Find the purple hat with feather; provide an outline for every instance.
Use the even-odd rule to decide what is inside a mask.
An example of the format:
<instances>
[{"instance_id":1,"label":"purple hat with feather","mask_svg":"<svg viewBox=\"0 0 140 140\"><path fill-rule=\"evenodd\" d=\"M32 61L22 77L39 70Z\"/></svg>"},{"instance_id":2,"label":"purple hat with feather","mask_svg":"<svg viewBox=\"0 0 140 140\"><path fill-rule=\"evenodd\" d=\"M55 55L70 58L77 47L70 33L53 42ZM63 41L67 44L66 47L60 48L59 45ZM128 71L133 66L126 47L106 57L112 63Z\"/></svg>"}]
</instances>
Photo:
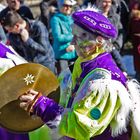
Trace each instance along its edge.
<instances>
[{"instance_id":1,"label":"purple hat with feather","mask_svg":"<svg viewBox=\"0 0 140 140\"><path fill-rule=\"evenodd\" d=\"M96 34L98 34L108 39L111 38L115 38L117 34L117 31L115 27L110 21L110 20L103 15L98 9L94 7L90 7L90 8L78 10L79 11L74 12L72 16L74 20L74 23L78 25L86 30Z\"/></svg>"}]
</instances>

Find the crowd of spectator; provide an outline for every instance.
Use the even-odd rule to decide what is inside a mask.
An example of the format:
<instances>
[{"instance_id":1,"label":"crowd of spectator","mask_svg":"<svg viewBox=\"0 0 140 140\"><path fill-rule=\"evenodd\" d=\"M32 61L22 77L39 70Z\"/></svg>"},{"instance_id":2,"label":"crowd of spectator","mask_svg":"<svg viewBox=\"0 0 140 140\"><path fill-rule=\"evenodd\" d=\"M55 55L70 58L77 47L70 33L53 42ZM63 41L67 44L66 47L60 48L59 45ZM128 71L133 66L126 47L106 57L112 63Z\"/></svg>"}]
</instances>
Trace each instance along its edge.
<instances>
[{"instance_id":1,"label":"crowd of spectator","mask_svg":"<svg viewBox=\"0 0 140 140\"><path fill-rule=\"evenodd\" d=\"M121 52L123 51L124 45L127 41L132 42L133 46L132 54L134 55L134 66L136 71L136 75L139 80L140 67L138 59L139 57L139 31L137 28L139 24L139 1L137 0L131 1L133 0L93 0L95 1L89 0L77 0L77 4L73 6L63 5L63 0L59 0L59 3L55 0L42 0L39 6L40 10L40 14L39 18L33 18L35 17L31 10L28 6L24 4L24 0L6 0L8 6L0 5L0 17L1 21L0 30L1 30L0 34L0 38L2 42L12 45L15 50L23 57L30 62L34 62L42 64L46 66L50 69L55 73L58 74L62 71L68 67L72 70L73 63L77 57L74 49L74 45L70 44L73 38L71 26L72 22L71 14L75 8L79 7L86 6L90 3L91 5L95 5L102 11L105 16L109 18L112 23L117 27L118 31L118 35L115 39L111 41L113 45L113 48L111 52L112 56L117 64L120 68L126 75L127 71L122 61ZM21 28L19 33L14 33L14 31L7 30L6 24L8 23L12 28L17 23L12 23L14 19L7 21L6 17L9 11L16 11L26 23L27 25L21 33ZM52 62L54 66L54 60L56 68L47 63ZM26 41L22 38L25 38L22 36L26 36ZM20 25L16 25L17 28ZM50 51L48 50L54 48ZM54 55L52 54L54 50Z\"/></svg>"},{"instance_id":2,"label":"crowd of spectator","mask_svg":"<svg viewBox=\"0 0 140 140\"><path fill-rule=\"evenodd\" d=\"M74 49L74 45L70 44L73 38L71 27L72 22L71 14L74 9L78 7L86 6L90 3L91 5L95 5L102 11L105 16L109 18L112 23L117 27L118 31L118 35L115 39L111 41L113 45L113 48L111 52L113 57L117 64L120 68L126 75L127 71L122 61L121 53L124 49L124 44L129 41L132 42L133 48L132 53L134 57L134 65L136 73L136 77L140 80L140 65L138 60L140 56L139 51L140 53L139 40L139 31L137 27L139 26L140 12L140 5L138 0L102 0L104 1L98 0L77 0L77 4L73 6L63 5L63 0L59 0L59 3L55 0L42 0L39 7L40 9L40 17L36 19L33 14L31 10L28 6L24 4L24 0L6 0L8 6L4 6L2 3L0 6L0 17L1 21L0 30L0 40L5 43L12 45L15 50L23 57L28 61L31 62L41 63L51 69L53 72L58 74L65 69L70 66L71 71L74 62L77 57ZM15 33L6 29L7 28L4 22L8 22L9 26L13 27L16 23L12 21L6 21L5 19L9 11L16 11L27 24L28 28L33 28L31 29L25 30L19 33ZM49 65L50 61L55 62L56 69ZM26 41L22 39L21 35L27 37ZM53 51L49 51L52 47ZM36 28L34 32L32 30ZM54 50L54 56L52 54ZM29 24L33 24L32 26ZM16 37L20 37L17 39ZM40 34L40 36L37 35Z\"/></svg>"}]
</instances>

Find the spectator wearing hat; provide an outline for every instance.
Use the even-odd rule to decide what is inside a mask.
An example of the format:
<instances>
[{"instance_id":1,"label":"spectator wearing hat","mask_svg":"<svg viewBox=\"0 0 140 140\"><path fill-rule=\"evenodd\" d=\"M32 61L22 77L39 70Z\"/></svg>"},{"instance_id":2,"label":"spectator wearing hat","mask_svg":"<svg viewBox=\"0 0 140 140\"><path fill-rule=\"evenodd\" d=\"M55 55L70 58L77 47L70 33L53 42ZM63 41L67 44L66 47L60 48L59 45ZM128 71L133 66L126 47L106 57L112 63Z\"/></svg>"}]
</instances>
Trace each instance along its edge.
<instances>
[{"instance_id":1,"label":"spectator wearing hat","mask_svg":"<svg viewBox=\"0 0 140 140\"><path fill-rule=\"evenodd\" d=\"M73 22L71 15L73 8L72 8L76 3L76 1L72 0L58 0L57 3L59 11L58 13L54 14L55 15L51 18L50 25L52 30L53 42L53 48L55 53L55 57L57 61L57 68L58 74L62 71L69 67L69 65L73 66L73 64L77 56L75 50L74 45L72 45L70 44L73 38L71 24L72 26ZM71 69L72 71L72 68Z\"/></svg>"}]
</instances>

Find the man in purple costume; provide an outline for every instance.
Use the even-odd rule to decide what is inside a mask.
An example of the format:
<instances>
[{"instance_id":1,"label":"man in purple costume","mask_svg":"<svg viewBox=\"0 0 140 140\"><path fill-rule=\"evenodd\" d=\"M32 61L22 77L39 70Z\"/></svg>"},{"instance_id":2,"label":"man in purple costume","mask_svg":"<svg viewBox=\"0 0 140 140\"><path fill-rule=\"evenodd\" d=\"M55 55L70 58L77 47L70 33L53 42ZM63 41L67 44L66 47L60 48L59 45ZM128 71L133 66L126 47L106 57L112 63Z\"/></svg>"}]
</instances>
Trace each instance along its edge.
<instances>
[{"instance_id":1,"label":"man in purple costume","mask_svg":"<svg viewBox=\"0 0 140 140\"><path fill-rule=\"evenodd\" d=\"M140 103L139 91L134 88L130 88L135 85L140 86L135 82L128 81L121 71L117 66L113 60L109 52L106 52L112 49L111 48L110 38L114 38L116 35L116 30L115 28L106 17L105 17L94 7L89 7L86 9L82 9L77 11L73 13L73 17L74 21L73 30L74 38L72 44L74 44L78 55L79 56L75 63L73 72L72 76L73 82L73 88L71 96L68 100L67 108L64 108L58 104L54 102L54 100L42 95L37 91L31 90L24 94L20 98L21 102L20 105L23 109L27 110L30 105L30 113L41 117L42 120L51 128L58 128L59 133L64 137L61 139L67 139L87 140L91 139L98 140L129 140L130 138L127 132L127 127L129 123L130 112L132 117L131 120L133 125L132 128L134 132L138 132L131 138L134 140L138 140L140 132L140 128L138 124L139 120L137 116L139 115L140 111ZM136 84L129 84L134 83Z\"/></svg>"}]
</instances>

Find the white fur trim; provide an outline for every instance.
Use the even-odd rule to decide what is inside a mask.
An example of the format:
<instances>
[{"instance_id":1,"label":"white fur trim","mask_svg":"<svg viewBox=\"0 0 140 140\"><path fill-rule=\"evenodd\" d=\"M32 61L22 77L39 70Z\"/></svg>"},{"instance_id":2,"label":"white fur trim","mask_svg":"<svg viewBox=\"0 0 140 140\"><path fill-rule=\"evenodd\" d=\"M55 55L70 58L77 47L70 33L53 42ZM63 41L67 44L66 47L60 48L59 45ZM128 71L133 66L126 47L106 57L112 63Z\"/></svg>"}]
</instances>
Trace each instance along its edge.
<instances>
[{"instance_id":1,"label":"white fur trim","mask_svg":"<svg viewBox=\"0 0 140 140\"><path fill-rule=\"evenodd\" d=\"M112 131L112 136L114 137L127 131L127 129L126 128L129 121L129 116L132 106L132 105L129 93L124 85L120 82L115 80L109 79L99 79L95 80L91 80L89 83L89 90L84 97L85 98L90 94L91 94L92 90L95 94L98 94L98 99L97 103L99 103L103 98L106 92L104 91L109 91L111 100L112 100L112 106L116 106L115 105L116 102L114 102L116 97L115 95L117 94L120 100L121 104L121 106L117 113L113 119L110 125L111 125ZM108 123L109 122L105 122L110 119L108 118L106 118L102 123L101 125ZM108 117L111 117L111 114L108 114ZM111 109L110 112L112 112ZM95 92L98 91L97 93Z\"/></svg>"},{"instance_id":2,"label":"white fur trim","mask_svg":"<svg viewBox=\"0 0 140 140\"><path fill-rule=\"evenodd\" d=\"M132 128L136 129L132 131L135 131L136 134L137 132L137 136L138 134L140 139L140 84L134 79L132 79L127 82L127 87L131 95L132 103L132 117L131 122L132 120L132 126L133 124Z\"/></svg>"},{"instance_id":3,"label":"white fur trim","mask_svg":"<svg viewBox=\"0 0 140 140\"><path fill-rule=\"evenodd\" d=\"M100 100L101 100L105 93L105 90L108 90L110 92L110 96L113 102L114 98L114 94L118 94L119 98L120 98L121 106L114 118L112 122L111 121L112 135L114 137L127 131L127 129L126 128L129 121L129 116L132 106L130 96L127 90L122 84L121 82L115 80L107 79L99 79L94 81L92 89L96 90L94 91L99 91L100 96Z\"/></svg>"},{"instance_id":4,"label":"white fur trim","mask_svg":"<svg viewBox=\"0 0 140 140\"><path fill-rule=\"evenodd\" d=\"M117 93L120 99L121 105L121 106L116 115L115 116L115 117L111 123L112 132L112 136L114 137L127 131L127 128L126 128L129 121L129 116L132 106L132 105L131 101L130 96L127 90L120 82L116 81L115 83L114 81L114 85L110 87L117 91Z\"/></svg>"}]
</instances>

